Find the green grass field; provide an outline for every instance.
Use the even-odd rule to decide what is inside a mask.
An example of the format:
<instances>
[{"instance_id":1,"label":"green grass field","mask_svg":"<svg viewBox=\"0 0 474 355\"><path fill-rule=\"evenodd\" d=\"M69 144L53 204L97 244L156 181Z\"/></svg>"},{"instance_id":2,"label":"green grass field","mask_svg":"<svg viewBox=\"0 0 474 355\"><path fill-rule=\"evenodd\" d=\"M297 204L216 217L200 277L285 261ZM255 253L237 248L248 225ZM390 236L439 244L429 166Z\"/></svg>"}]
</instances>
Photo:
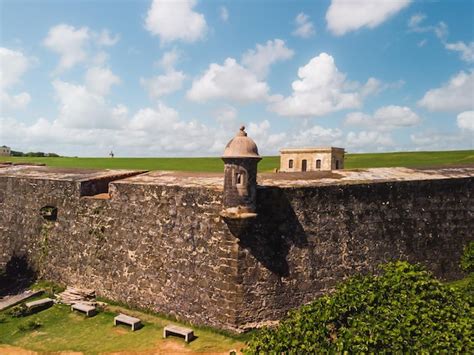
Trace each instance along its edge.
<instances>
[{"instance_id":1,"label":"green grass field","mask_svg":"<svg viewBox=\"0 0 474 355\"><path fill-rule=\"evenodd\" d=\"M223 162L219 157L205 158L74 158L66 157L54 158L8 157L0 161L43 163L49 166L73 168L104 169L123 169L156 170L195 171L210 172L223 172ZM474 164L474 150L458 151L416 152L373 153L363 154L346 154L346 169L381 167L424 167ZM259 164L259 171L271 171L279 166L279 156L266 156Z\"/></svg>"},{"instance_id":2,"label":"green grass field","mask_svg":"<svg viewBox=\"0 0 474 355\"><path fill-rule=\"evenodd\" d=\"M7 315L8 310L0 312L0 354L13 350L8 346L42 352L76 351L88 354L122 351L151 351L155 353L216 352L227 353L232 349L239 350L244 346L245 335L241 338L228 336L203 328L193 327L197 338L189 344L184 343L184 339L173 337L162 339L163 327L168 324L175 323L151 314L128 310L118 306L108 306L105 310L90 318L76 312L71 312L69 306L56 305L48 309L25 317L14 318ZM145 326L133 333L130 328L122 325L114 327L113 318L120 312L139 317ZM42 325L36 329L29 330L24 327L32 320Z\"/></svg>"}]
</instances>

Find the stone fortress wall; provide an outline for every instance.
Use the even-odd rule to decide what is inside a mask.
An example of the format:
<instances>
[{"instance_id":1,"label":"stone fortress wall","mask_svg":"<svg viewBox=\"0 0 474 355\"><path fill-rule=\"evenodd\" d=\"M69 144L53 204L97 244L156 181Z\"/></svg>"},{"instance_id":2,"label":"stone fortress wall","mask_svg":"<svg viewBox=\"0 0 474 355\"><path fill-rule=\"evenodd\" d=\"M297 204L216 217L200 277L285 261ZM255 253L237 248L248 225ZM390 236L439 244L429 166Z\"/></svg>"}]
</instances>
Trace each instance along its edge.
<instances>
[{"instance_id":1,"label":"stone fortress wall","mask_svg":"<svg viewBox=\"0 0 474 355\"><path fill-rule=\"evenodd\" d=\"M0 270L14 258L23 257L41 277L61 283L95 289L99 295L117 301L171 315L190 322L239 331L280 319L289 309L299 306L332 289L337 282L354 273L373 271L380 263L395 259L404 259L425 264L439 277L450 279L460 276L458 265L463 246L474 239L474 168L415 171L408 169L370 169L363 171L342 171L329 175L306 175L304 181L285 173L260 175L257 191L257 218L251 223L243 225L228 223L220 216L223 202L223 175L151 172L63 170L43 167L12 166L0 168ZM57 208L57 218L46 218L40 213L45 206Z\"/></svg>"}]
</instances>

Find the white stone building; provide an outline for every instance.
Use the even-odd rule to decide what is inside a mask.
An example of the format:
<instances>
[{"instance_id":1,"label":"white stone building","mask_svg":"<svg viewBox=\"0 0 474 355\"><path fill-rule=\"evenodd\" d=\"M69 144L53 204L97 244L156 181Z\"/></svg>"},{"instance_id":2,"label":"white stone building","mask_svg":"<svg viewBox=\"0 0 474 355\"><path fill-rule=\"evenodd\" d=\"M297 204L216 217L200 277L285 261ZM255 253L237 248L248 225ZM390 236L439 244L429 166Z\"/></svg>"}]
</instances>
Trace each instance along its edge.
<instances>
[{"instance_id":1,"label":"white stone building","mask_svg":"<svg viewBox=\"0 0 474 355\"><path fill-rule=\"evenodd\" d=\"M0 147L0 156L9 156L11 155L11 151L10 147L8 147L4 145Z\"/></svg>"},{"instance_id":2,"label":"white stone building","mask_svg":"<svg viewBox=\"0 0 474 355\"><path fill-rule=\"evenodd\" d=\"M295 172L318 171L326 171L342 169L344 168L344 155L345 153L344 148L328 147L323 147L321 148L286 148L280 150L280 172Z\"/></svg>"}]
</instances>

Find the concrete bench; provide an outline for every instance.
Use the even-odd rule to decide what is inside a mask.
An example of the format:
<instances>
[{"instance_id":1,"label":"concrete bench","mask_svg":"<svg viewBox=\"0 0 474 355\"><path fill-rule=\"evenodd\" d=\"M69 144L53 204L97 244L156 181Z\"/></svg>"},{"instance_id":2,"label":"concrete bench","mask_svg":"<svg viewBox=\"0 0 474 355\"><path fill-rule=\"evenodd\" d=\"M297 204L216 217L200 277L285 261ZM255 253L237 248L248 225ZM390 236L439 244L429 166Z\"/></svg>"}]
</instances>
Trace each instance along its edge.
<instances>
[{"instance_id":1,"label":"concrete bench","mask_svg":"<svg viewBox=\"0 0 474 355\"><path fill-rule=\"evenodd\" d=\"M43 298L45 299L42 299L30 302L25 303L26 308L27 306L28 311L37 311L46 309L52 306L54 302L52 299L48 298Z\"/></svg>"},{"instance_id":2,"label":"concrete bench","mask_svg":"<svg viewBox=\"0 0 474 355\"><path fill-rule=\"evenodd\" d=\"M134 331L142 326L141 321L140 319L122 314L120 314L114 318L114 326L115 326L119 323L130 325L132 329L132 331Z\"/></svg>"},{"instance_id":3,"label":"concrete bench","mask_svg":"<svg viewBox=\"0 0 474 355\"><path fill-rule=\"evenodd\" d=\"M163 334L163 338L167 338L168 334L172 334L184 336L185 340L185 342L189 343L190 341L194 339L194 334L192 329L180 327L175 325L168 325L164 327Z\"/></svg>"},{"instance_id":4,"label":"concrete bench","mask_svg":"<svg viewBox=\"0 0 474 355\"><path fill-rule=\"evenodd\" d=\"M76 303L71 306L71 310L74 311L74 310L79 311L85 313L88 318L96 313L96 307L94 306L82 303Z\"/></svg>"}]
</instances>

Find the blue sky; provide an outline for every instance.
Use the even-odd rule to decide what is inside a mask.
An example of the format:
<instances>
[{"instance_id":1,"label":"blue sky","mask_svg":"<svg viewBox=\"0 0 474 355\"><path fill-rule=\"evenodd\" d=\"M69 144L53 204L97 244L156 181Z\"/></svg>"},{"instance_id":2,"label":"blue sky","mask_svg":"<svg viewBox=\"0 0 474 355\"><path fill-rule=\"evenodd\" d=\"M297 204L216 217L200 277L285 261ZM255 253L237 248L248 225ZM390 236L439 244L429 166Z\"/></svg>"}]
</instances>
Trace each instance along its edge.
<instances>
[{"instance_id":1,"label":"blue sky","mask_svg":"<svg viewBox=\"0 0 474 355\"><path fill-rule=\"evenodd\" d=\"M0 143L22 151L45 151L78 156L105 156L111 149L119 156L219 156L227 142L243 123L263 154L275 154L282 147L341 146L350 152L464 149L474 149L474 1L346 0L308 1L200 1L188 0L164 1L23 1L1 0L0 71Z\"/></svg>"}]
</instances>

